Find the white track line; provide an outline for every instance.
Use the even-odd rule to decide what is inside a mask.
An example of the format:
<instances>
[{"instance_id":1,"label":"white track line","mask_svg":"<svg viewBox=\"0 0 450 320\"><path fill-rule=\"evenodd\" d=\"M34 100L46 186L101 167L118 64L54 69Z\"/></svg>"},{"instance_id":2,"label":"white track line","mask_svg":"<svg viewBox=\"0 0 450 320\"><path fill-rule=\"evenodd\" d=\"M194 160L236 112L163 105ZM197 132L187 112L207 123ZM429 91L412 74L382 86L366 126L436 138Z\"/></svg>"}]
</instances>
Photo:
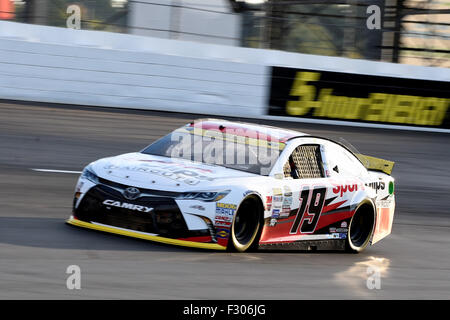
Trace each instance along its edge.
<instances>
[{"instance_id":1,"label":"white track line","mask_svg":"<svg viewBox=\"0 0 450 320\"><path fill-rule=\"evenodd\" d=\"M47 169L43 169L31 168L31 170L41 172L61 173L76 174L80 174L83 172L81 171L75 171L59 170Z\"/></svg>"}]
</instances>

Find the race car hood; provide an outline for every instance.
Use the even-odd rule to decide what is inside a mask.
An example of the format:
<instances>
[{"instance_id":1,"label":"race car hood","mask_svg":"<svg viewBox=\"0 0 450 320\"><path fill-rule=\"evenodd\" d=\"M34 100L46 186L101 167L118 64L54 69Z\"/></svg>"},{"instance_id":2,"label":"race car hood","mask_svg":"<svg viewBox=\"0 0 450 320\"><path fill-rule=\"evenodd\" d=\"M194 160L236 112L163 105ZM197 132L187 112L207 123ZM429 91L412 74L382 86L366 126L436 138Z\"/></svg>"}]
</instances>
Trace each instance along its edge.
<instances>
[{"instance_id":1,"label":"race car hood","mask_svg":"<svg viewBox=\"0 0 450 320\"><path fill-rule=\"evenodd\" d=\"M220 166L204 164L183 159L170 158L139 153L129 153L114 157L106 158L95 161L90 165L98 177L108 180L123 184L142 188L172 190L174 191L197 190L206 187L221 184L226 180L231 179L254 177L259 176L254 174L227 168Z\"/></svg>"}]
</instances>

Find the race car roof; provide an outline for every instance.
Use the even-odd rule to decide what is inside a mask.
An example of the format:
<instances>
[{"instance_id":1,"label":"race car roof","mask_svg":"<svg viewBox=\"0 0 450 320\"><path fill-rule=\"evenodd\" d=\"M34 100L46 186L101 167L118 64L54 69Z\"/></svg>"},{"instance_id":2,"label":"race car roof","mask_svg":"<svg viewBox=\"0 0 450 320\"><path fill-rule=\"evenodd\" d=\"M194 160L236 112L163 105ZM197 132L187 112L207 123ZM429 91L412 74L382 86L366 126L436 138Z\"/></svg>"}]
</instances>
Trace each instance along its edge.
<instances>
[{"instance_id":1,"label":"race car roof","mask_svg":"<svg viewBox=\"0 0 450 320\"><path fill-rule=\"evenodd\" d=\"M256 124L242 122L238 122L219 119L198 119L188 125L189 126L206 130L219 131L219 132L261 140L284 143L289 139L300 136L307 136L307 134L300 132L271 126Z\"/></svg>"}]
</instances>

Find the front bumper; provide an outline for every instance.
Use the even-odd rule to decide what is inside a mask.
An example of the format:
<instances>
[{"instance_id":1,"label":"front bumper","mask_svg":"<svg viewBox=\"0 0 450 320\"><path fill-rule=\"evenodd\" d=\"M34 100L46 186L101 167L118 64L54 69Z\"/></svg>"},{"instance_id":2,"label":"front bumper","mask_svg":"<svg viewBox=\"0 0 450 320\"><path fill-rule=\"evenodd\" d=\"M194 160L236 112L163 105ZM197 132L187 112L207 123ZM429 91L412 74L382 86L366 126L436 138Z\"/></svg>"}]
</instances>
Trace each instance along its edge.
<instances>
[{"instance_id":1,"label":"front bumper","mask_svg":"<svg viewBox=\"0 0 450 320\"><path fill-rule=\"evenodd\" d=\"M141 197L134 200L126 200L122 191L127 187L116 184L109 185L104 182L89 189L76 206L77 201L74 201L73 215L66 222L72 225L128 236L142 239L183 246L221 250L226 248L216 243L209 229L189 230L173 195L169 194L164 194L160 191L154 190L145 190Z\"/></svg>"}]
</instances>

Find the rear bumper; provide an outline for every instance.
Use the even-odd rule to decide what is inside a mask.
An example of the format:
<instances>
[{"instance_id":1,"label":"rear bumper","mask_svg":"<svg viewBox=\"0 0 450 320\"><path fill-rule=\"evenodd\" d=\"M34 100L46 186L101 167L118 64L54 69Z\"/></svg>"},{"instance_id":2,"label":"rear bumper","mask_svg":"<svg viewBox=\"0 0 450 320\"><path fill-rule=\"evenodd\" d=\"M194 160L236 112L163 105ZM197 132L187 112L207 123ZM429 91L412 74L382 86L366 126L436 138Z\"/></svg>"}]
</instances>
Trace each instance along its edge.
<instances>
[{"instance_id":1,"label":"rear bumper","mask_svg":"<svg viewBox=\"0 0 450 320\"><path fill-rule=\"evenodd\" d=\"M395 197L393 194L390 198L390 201L388 205L381 205L377 207L377 213L376 222L373 235L372 237L371 244L374 244L391 234L395 209Z\"/></svg>"},{"instance_id":2,"label":"rear bumper","mask_svg":"<svg viewBox=\"0 0 450 320\"><path fill-rule=\"evenodd\" d=\"M140 239L153 241L166 244L197 248L205 249L220 250L226 250L226 247L220 245L215 243L206 243L183 240L176 239L163 237L157 235L153 235L148 233L131 230L126 229L102 224L94 222L88 222L79 220L71 216L66 222L68 224L84 228L111 233L119 235L131 237Z\"/></svg>"}]
</instances>

